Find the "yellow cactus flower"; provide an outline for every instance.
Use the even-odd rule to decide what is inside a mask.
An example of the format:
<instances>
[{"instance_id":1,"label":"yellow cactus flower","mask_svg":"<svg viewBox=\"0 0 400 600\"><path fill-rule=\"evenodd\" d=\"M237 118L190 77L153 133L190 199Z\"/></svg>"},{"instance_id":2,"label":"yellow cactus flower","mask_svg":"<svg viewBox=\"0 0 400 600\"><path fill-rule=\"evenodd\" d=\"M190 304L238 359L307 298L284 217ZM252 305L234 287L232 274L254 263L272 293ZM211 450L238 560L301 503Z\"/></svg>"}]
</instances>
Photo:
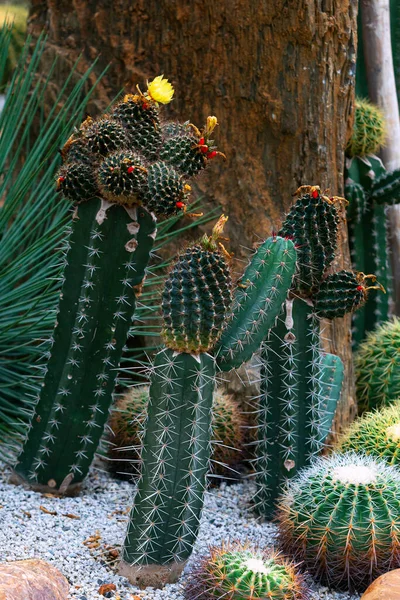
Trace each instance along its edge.
<instances>
[{"instance_id":1,"label":"yellow cactus flower","mask_svg":"<svg viewBox=\"0 0 400 600\"><path fill-rule=\"evenodd\" d=\"M165 104L169 103L172 99L174 93L174 89L171 83L167 79L163 79L164 75L156 76L153 81L147 83L148 87L148 93L151 98L156 102L160 103Z\"/></svg>"},{"instance_id":2,"label":"yellow cactus flower","mask_svg":"<svg viewBox=\"0 0 400 600\"><path fill-rule=\"evenodd\" d=\"M205 131L205 135L208 136L210 135L218 124L217 119L215 116L208 116L207 119Z\"/></svg>"}]
</instances>

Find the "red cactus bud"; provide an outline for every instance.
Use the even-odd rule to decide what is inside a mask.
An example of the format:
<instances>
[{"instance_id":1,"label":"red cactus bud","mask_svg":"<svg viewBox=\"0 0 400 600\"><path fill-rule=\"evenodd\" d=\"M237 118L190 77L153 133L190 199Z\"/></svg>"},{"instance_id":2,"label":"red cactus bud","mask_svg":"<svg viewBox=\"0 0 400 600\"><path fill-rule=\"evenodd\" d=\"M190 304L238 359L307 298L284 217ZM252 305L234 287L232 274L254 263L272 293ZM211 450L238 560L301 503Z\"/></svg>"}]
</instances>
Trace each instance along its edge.
<instances>
[{"instance_id":1,"label":"red cactus bud","mask_svg":"<svg viewBox=\"0 0 400 600\"><path fill-rule=\"evenodd\" d=\"M207 153L207 155L206 155L208 159L212 159L213 158L217 155L217 151L213 150L213 151Z\"/></svg>"},{"instance_id":2,"label":"red cactus bud","mask_svg":"<svg viewBox=\"0 0 400 600\"><path fill-rule=\"evenodd\" d=\"M357 291L364 291L364 287L361 285L360 285L356 287Z\"/></svg>"},{"instance_id":3,"label":"red cactus bud","mask_svg":"<svg viewBox=\"0 0 400 600\"><path fill-rule=\"evenodd\" d=\"M131 173L135 170L134 166L130 166L129 168L128 166L127 173L131 174L129 173Z\"/></svg>"},{"instance_id":4,"label":"red cactus bud","mask_svg":"<svg viewBox=\"0 0 400 600\"><path fill-rule=\"evenodd\" d=\"M147 110L149 108L149 104L145 102L143 102L142 105L142 109Z\"/></svg>"},{"instance_id":5,"label":"red cactus bud","mask_svg":"<svg viewBox=\"0 0 400 600\"><path fill-rule=\"evenodd\" d=\"M176 208L181 209L183 209L185 205L182 201L177 201L176 204Z\"/></svg>"},{"instance_id":6,"label":"red cactus bud","mask_svg":"<svg viewBox=\"0 0 400 600\"><path fill-rule=\"evenodd\" d=\"M58 179L58 182L61 183L64 181L65 181L65 177L64 176L60 176Z\"/></svg>"},{"instance_id":7,"label":"red cactus bud","mask_svg":"<svg viewBox=\"0 0 400 600\"><path fill-rule=\"evenodd\" d=\"M201 137L199 141L199 145L201 146L205 144L205 138L203 137Z\"/></svg>"},{"instance_id":8,"label":"red cactus bud","mask_svg":"<svg viewBox=\"0 0 400 600\"><path fill-rule=\"evenodd\" d=\"M318 198L319 194L320 193L316 190L313 190L312 195L312 196L314 199Z\"/></svg>"},{"instance_id":9,"label":"red cactus bud","mask_svg":"<svg viewBox=\"0 0 400 600\"><path fill-rule=\"evenodd\" d=\"M205 154L206 153L208 153L208 147L207 145L204 145L200 146L200 151Z\"/></svg>"}]
</instances>

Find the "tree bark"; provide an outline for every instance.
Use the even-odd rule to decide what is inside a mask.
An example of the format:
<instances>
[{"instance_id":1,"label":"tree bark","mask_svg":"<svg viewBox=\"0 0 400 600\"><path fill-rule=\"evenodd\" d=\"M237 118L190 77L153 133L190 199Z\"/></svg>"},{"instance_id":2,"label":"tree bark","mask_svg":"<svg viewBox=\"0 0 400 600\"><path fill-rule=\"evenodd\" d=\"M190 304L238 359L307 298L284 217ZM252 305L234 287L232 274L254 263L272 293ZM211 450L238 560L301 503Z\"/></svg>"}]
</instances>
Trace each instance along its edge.
<instances>
[{"instance_id":1,"label":"tree bark","mask_svg":"<svg viewBox=\"0 0 400 600\"><path fill-rule=\"evenodd\" d=\"M216 114L220 123L217 139L218 147L228 155L225 164L215 161L199 182L199 191L205 194L206 207L218 206L230 216L229 225L230 246L239 258L245 257L248 247L278 228L284 212L291 205L291 196L301 184L315 184L341 195L343 190L344 147L351 123L349 117L352 108L355 69L357 0L222 0L218 2L211 0L32 0L30 28L35 38L45 25L49 34L48 62L56 54L62 58L56 82L59 86L79 53L83 51L82 69L100 54L97 73L111 60L111 68L100 84L97 96L104 106L123 86L129 89L162 72L176 86L176 97L168 109L170 117L181 117L201 126L208 114ZM339 429L355 415L355 407L350 342L350 318L337 320L329 329L329 350L343 357L346 367L346 384L337 424ZM349 266L346 225L343 217L337 266Z\"/></svg>"},{"instance_id":2,"label":"tree bark","mask_svg":"<svg viewBox=\"0 0 400 600\"><path fill-rule=\"evenodd\" d=\"M385 144L380 153L383 162L388 171L400 168L400 123L399 110L393 61L390 22L390 0L362 0L362 27L369 96L374 103L381 107L385 116L386 126L386 137ZM394 311L396 315L400 315L400 205L388 207L389 235L393 281Z\"/></svg>"}]
</instances>

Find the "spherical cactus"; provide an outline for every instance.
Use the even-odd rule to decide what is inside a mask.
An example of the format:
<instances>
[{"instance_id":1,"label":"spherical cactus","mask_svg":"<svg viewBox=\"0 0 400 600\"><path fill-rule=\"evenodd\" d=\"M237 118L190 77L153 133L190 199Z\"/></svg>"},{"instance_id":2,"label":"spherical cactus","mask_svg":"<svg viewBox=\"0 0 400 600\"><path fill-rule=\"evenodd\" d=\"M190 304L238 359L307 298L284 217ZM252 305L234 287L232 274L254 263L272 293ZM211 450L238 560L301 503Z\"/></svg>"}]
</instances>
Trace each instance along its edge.
<instances>
[{"instance_id":1,"label":"spherical cactus","mask_svg":"<svg viewBox=\"0 0 400 600\"><path fill-rule=\"evenodd\" d=\"M139 203L144 196L147 190L147 182L148 172L143 160L139 154L126 150L122 150L111 154L104 159L98 168L97 177L98 186L103 197L110 201L129 206Z\"/></svg>"},{"instance_id":2,"label":"spherical cactus","mask_svg":"<svg viewBox=\"0 0 400 600\"><path fill-rule=\"evenodd\" d=\"M166 346L179 352L194 353L206 352L214 346L219 337L231 303L231 276L225 253L218 248L217 240L227 219L223 215L214 228L211 237L205 235L199 244L188 248L181 254L172 269L166 281L162 299L162 308L164 324L162 334Z\"/></svg>"},{"instance_id":3,"label":"spherical cactus","mask_svg":"<svg viewBox=\"0 0 400 600\"><path fill-rule=\"evenodd\" d=\"M368 412L352 424L339 439L336 446L336 450L340 452L355 451L380 458L392 465L400 466L400 401L396 401L393 405L384 408L379 411Z\"/></svg>"},{"instance_id":4,"label":"spherical cactus","mask_svg":"<svg viewBox=\"0 0 400 600\"><path fill-rule=\"evenodd\" d=\"M400 397L400 320L396 318L391 321L384 323L375 330L369 333L364 341L360 346L355 359L356 383L357 398L360 413L378 407L391 404Z\"/></svg>"},{"instance_id":5,"label":"spherical cactus","mask_svg":"<svg viewBox=\"0 0 400 600\"><path fill-rule=\"evenodd\" d=\"M318 288L324 274L334 259L337 246L338 214L334 201L320 194L319 187L311 187L310 192L303 195L295 202L286 218L278 235L292 239L297 246L298 262L298 270L295 280L296 289L308 294Z\"/></svg>"},{"instance_id":6,"label":"spherical cactus","mask_svg":"<svg viewBox=\"0 0 400 600\"><path fill-rule=\"evenodd\" d=\"M61 156L64 164L76 162L84 162L92 165L96 162L96 158L89 150L86 144L81 137L77 137L73 134L67 141L63 147L60 151Z\"/></svg>"},{"instance_id":7,"label":"spherical cactus","mask_svg":"<svg viewBox=\"0 0 400 600\"><path fill-rule=\"evenodd\" d=\"M280 501L278 513L281 546L283 551L302 563L315 577L330 586L347 589L363 590L379 575L400 566L400 473L383 461L367 456L349 453L341 455L332 455L328 458L317 459L312 466L304 470L290 482Z\"/></svg>"},{"instance_id":8,"label":"spherical cactus","mask_svg":"<svg viewBox=\"0 0 400 600\"><path fill-rule=\"evenodd\" d=\"M109 427L112 433L109 435L108 458L109 456L108 469L120 478L128 478L139 475L139 465L141 438L143 433L149 394L149 386L137 386L118 398L109 420ZM212 471L213 475L232 477L231 467L240 459L243 442L243 420L239 409L232 397L222 391L217 389L214 395L212 423L212 443L213 447L212 460Z\"/></svg>"},{"instance_id":9,"label":"spherical cactus","mask_svg":"<svg viewBox=\"0 0 400 600\"><path fill-rule=\"evenodd\" d=\"M123 101L118 103L111 111L112 117L121 121L129 137L129 146L139 150L145 156L152 159L158 155L162 142L159 114L159 108L157 103L147 96L140 93L135 95L129 94L124 97Z\"/></svg>"},{"instance_id":10,"label":"spherical cactus","mask_svg":"<svg viewBox=\"0 0 400 600\"><path fill-rule=\"evenodd\" d=\"M184 590L185 600L254 600L258 599L273 600L301 600L308 597L308 592L305 586L302 575L298 573L295 566L273 550L261 549L248 544L232 543L216 547L211 547L209 555L204 557L193 569L189 576L188 583Z\"/></svg>"},{"instance_id":11,"label":"spherical cactus","mask_svg":"<svg viewBox=\"0 0 400 600\"><path fill-rule=\"evenodd\" d=\"M315 296L314 306L316 314L321 317L329 319L333 319L337 317L342 317L347 313L352 312L364 304L367 298L367 292L368 288L365 284L365 276L361 273L356 273L347 270L343 270L330 275L322 282L318 291Z\"/></svg>"},{"instance_id":12,"label":"spherical cactus","mask_svg":"<svg viewBox=\"0 0 400 600\"><path fill-rule=\"evenodd\" d=\"M103 156L107 155L114 151L127 146L128 141L126 132L121 123L108 117L104 117L96 121L88 117L81 126L80 130L82 133L82 142L86 145L89 152Z\"/></svg>"},{"instance_id":13,"label":"spherical cactus","mask_svg":"<svg viewBox=\"0 0 400 600\"><path fill-rule=\"evenodd\" d=\"M370 155L376 153L383 144L385 139L385 126L383 113L378 107L365 100L357 99L355 106L355 115L352 135L347 145L346 151L349 157Z\"/></svg>"},{"instance_id":14,"label":"spherical cactus","mask_svg":"<svg viewBox=\"0 0 400 600\"><path fill-rule=\"evenodd\" d=\"M182 176L172 167L161 161L151 165L148 170L148 190L145 201L146 207L157 215L166 215L177 214L184 211L187 205L187 198L190 192L190 187L184 181Z\"/></svg>"},{"instance_id":15,"label":"spherical cactus","mask_svg":"<svg viewBox=\"0 0 400 600\"><path fill-rule=\"evenodd\" d=\"M189 176L195 175L201 170L207 166L208 161L219 155L225 156L216 150L216 147L210 137L217 124L217 119L214 117L208 117L206 125L201 132L196 127L189 123L181 124L172 122L162 125L163 145L160 154L161 159L171 164L179 171Z\"/></svg>"},{"instance_id":16,"label":"spherical cactus","mask_svg":"<svg viewBox=\"0 0 400 600\"><path fill-rule=\"evenodd\" d=\"M57 190L61 192L66 198L74 202L79 202L90 199L98 194L98 189L97 187L93 169L90 164L83 162L76 162L63 165L60 169L57 176Z\"/></svg>"}]
</instances>

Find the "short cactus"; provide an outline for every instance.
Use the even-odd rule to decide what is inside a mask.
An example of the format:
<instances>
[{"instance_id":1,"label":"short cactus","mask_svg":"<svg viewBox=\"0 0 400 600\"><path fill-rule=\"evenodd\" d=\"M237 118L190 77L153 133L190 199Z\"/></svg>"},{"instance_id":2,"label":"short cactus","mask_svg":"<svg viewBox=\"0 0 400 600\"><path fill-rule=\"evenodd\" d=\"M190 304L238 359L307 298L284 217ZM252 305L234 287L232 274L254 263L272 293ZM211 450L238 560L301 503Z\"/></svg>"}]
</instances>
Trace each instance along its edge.
<instances>
[{"instance_id":1,"label":"short cactus","mask_svg":"<svg viewBox=\"0 0 400 600\"><path fill-rule=\"evenodd\" d=\"M353 312L359 308L366 302L369 289L379 289L384 292L384 290L381 285L373 286L367 286L367 278L371 278L376 281L376 276L366 276L362 273L357 273L347 270L342 270L326 277L321 283L314 300L314 306L316 314L320 317L330 319L341 317L348 313Z\"/></svg>"},{"instance_id":2,"label":"short cactus","mask_svg":"<svg viewBox=\"0 0 400 600\"><path fill-rule=\"evenodd\" d=\"M108 457L108 470L122 478L130 478L139 474L140 450L143 436L149 396L149 386L140 386L133 388L125 394L118 398L113 411L109 420L109 427L112 432L109 436ZM212 410L212 433L211 437L212 451L212 475L232 477L231 467L240 460L240 455L243 445L243 418L234 400L220 389L217 389L214 395Z\"/></svg>"},{"instance_id":3,"label":"short cactus","mask_svg":"<svg viewBox=\"0 0 400 600\"><path fill-rule=\"evenodd\" d=\"M186 207L174 189L169 190L170 180L151 180L149 173L157 162L162 140L159 125L159 102L164 103L171 94L171 85L161 77L149 83L148 92L126 97L111 110L111 116L104 116L97 120L86 119L78 131L70 137L60 152L64 162L57 177L57 187L62 194L79 206L74 209L70 236L66 243L65 265L56 326L51 340L52 348L46 368L45 377L28 434L17 462L13 478L37 490L75 494L87 474L106 422L122 353L129 331L156 235L156 220L153 211L162 217L173 212L182 215ZM161 196L174 204L172 209L159 201ZM189 190L178 176L186 194Z\"/></svg>"},{"instance_id":4,"label":"short cactus","mask_svg":"<svg viewBox=\"0 0 400 600\"><path fill-rule=\"evenodd\" d=\"M400 473L383 461L367 456L348 453L319 459L290 482L280 501L278 514L281 549L289 556L298 561L318 579L332 587L362 591L378 576L400 566Z\"/></svg>"},{"instance_id":5,"label":"short cactus","mask_svg":"<svg viewBox=\"0 0 400 600\"><path fill-rule=\"evenodd\" d=\"M375 105L366 100L357 99L355 109L355 118L352 135L345 150L350 157L371 155L376 153L383 144L385 139L385 126L384 117L382 111Z\"/></svg>"},{"instance_id":6,"label":"short cactus","mask_svg":"<svg viewBox=\"0 0 400 600\"><path fill-rule=\"evenodd\" d=\"M400 397L400 321L397 317L378 327L375 331L369 333L366 339L360 346L356 355L355 362L357 399L360 413L392 403Z\"/></svg>"},{"instance_id":7,"label":"short cactus","mask_svg":"<svg viewBox=\"0 0 400 600\"><path fill-rule=\"evenodd\" d=\"M294 565L273 550L261 549L249 544L231 543L216 547L211 547L209 555L203 557L189 575L188 582L184 589L184 600L254 600L258 599L279 600L302 600L308 597L308 591L304 583L303 578Z\"/></svg>"},{"instance_id":8,"label":"short cactus","mask_svg":"<svg viewBox=\"0 0 400 600\"><path fill-rule=\"evenodd\" d=\"M374 411L366 413L352 424L339 439L335 448L339 452L344 452L353 451L373 456L384 460L391 465L400 466L400 402L396 401L393 405Z\"/></svg>"},{"instance_id":9,"label":"short cactus","mask_svg":"<svg viewBox=\"0 0 400 600\"><path fill-rule=\"evenodd\" d=\"M148 170L148 189L145 203L148 209L153 211L157 214L163 214L167 215L174 214L184 209L187 204L187 199L191 190L190 186L184 182L183 176L176 171L173 167L161 161L159 161L150 166Z\"/></svg>"}]
</instances>

